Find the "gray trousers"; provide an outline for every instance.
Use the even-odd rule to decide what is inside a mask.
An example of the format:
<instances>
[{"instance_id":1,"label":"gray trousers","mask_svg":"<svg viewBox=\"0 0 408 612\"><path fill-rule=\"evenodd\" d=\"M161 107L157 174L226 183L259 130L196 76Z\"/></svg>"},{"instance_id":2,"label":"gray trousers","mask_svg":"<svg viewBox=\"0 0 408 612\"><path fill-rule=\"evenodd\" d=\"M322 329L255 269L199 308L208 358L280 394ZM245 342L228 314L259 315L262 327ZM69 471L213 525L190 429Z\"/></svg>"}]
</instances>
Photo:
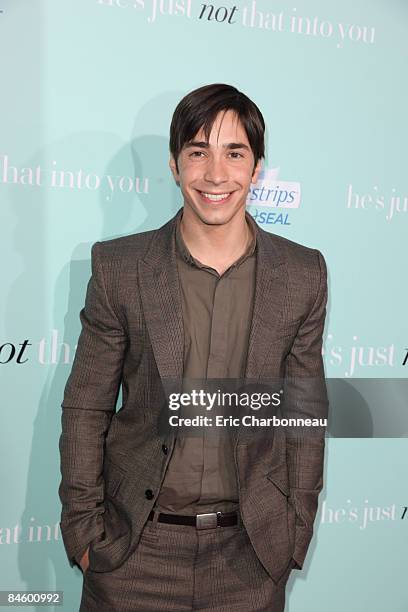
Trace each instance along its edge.
<instances>
[{"instance_id":1,"label":"gray trousers","mask_svg":"<svg viewBox=\"0 0 408 612\"><path fill-rule=\"evenodd\" d=\"M258 559L242 523L234 526L198 530L194 527L159 523L155 514L154 520L146 523L136 550L119 568L109 572L94 572L88 569L84 575L80 612L178 612L189 611L236 612L283 612L285 604L285 586L291 570L291 565L277 587Z\"/></svg>"}]
</instances>

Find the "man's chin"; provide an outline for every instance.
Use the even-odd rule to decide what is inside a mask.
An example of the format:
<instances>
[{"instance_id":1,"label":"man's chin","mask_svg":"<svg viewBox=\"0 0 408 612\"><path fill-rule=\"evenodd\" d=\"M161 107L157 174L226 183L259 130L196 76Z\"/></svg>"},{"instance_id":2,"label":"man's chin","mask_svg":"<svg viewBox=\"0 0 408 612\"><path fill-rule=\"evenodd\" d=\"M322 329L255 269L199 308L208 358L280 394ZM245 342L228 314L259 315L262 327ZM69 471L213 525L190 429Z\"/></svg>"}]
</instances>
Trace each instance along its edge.
<instances>
[{"instance_id":1,"label":"man's chin","mask_svg":"<svg viewBox=\"0 0 408 612\"><path fill-rule=\"evenodd\" d=\"M223 225L228 223L239 212L240 208L220 204L218 207L204 207L199 205L189 206L192 212L199 218L201 222L207 225Z\"/></svg>"},{"instance_id":2,"label":"man's chin","mask_svg":"<svg viewBox=\"0 0 408 612\"><path fill-rule=\"evenodd\" d=\"M234 215L233 216L233 212L229 213L225 211L216 211L208 213L206 212L202 213L199 213L198 216L201 222L207 225L224 225L228 223Z\"/></svg>"}]
</instances>

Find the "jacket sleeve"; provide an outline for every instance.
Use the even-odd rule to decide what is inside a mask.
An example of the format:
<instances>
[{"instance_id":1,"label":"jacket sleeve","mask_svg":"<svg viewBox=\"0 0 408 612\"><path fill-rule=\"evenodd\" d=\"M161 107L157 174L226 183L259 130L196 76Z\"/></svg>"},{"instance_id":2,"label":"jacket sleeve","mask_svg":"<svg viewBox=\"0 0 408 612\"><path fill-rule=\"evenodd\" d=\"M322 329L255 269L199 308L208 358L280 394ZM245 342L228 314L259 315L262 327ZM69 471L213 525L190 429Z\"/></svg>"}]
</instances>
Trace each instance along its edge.
<instances>
[{"instance_id":1,"label":"jacket sleeve","mask_svg":"<svg viewBox=\"0 0 408 612\"><path fill-rule=\"evenodd\" d=\"M314 279L313 304L308 314L301 325L286 361L284 388L284 405L285 417L308 419L326 419L328 412L328 402L322 354L322 339L325 321L327 298L327 269L323 255L316 250L316 270L308 277ZM286 446L290 491L289 502L294 506L296 518L294 559L299 570L302 566L313 534L313 525L318 505L318 497L323 485L324 452L325 446L325 426L286 427Z\"/></svg>"},{"instance_id":2,"label":"jacket sleeve","mask_svg":"<svg viewBox=\"0 0 408 612\"><path fill-rule=\"evenodd\" d=\"M88 284L84 309L80 311L81 331L71 372L66 385L62 405L62 429L59 441L61 480L58 491L62 506L60 526L64 544L71 565L78 563L88 544L94 539L103 534L104 492L103 467L105 437L115 410L127 340L126 334L109 301L100 258L101 242L93 244L91 257L92 275Z\"/></svg>"}]
</instances>

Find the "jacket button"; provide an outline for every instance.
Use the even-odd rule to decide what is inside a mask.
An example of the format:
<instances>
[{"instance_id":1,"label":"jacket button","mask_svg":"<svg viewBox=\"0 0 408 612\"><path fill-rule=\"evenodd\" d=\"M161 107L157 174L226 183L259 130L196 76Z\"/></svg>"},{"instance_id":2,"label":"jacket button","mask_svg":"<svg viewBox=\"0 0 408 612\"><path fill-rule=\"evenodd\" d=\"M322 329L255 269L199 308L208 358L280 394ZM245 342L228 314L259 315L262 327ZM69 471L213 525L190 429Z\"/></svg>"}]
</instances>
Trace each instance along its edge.
<instances>
[{"instance_id":1,"label":"jacket button","mask_svg":"<svg viewBox=\"0 0 408 612\"><path fill-rule=\"evenodd\" d=\"M165 455L167 455L168 451L168 447L164 444L162 446L162 450Z\"/></svg>"},{"instance_id":2,"label":"jacket button","mask_svg":"<svg viewBox=\"0 0 408 612\"><path fill-rule=\"evenodd\" d=\"M150 500L151 499L154 497L153 491L151 489L147 489L145 492L145 497Z\"/></svg>"}]
</instances>

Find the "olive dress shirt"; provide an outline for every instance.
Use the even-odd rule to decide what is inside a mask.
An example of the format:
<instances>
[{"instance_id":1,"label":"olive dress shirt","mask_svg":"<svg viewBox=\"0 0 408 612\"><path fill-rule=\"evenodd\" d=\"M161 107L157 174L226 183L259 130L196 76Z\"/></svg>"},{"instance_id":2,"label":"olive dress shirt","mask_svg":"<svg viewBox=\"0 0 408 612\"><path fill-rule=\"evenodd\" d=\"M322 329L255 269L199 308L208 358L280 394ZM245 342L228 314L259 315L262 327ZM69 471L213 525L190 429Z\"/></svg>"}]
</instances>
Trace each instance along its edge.
<instances>
[{"instance_id":1,"label":"olive dress shirt","mask_svg":"<svg viewBox=\"0 0 408 612\"><path fill-rule=\"evenodd\" d=\"M246 219L251 231L252 239L246 251L221 276L214 268L204 265L192 256L182 238L179 218L176 227L177 264L180 283L184 331L184 361L183 378L188 381L199 379L238 379L244 376L254 296L256 265L256 224L250 214L246 212ZM229 436L220 431L221 427L211 428L203 427L198 435L177 435L174 448L155 506L158 511L180 514L193 514L218 511L227 512L238 508L239 503L232 442Z\"/></svg>"}]
</instances>

